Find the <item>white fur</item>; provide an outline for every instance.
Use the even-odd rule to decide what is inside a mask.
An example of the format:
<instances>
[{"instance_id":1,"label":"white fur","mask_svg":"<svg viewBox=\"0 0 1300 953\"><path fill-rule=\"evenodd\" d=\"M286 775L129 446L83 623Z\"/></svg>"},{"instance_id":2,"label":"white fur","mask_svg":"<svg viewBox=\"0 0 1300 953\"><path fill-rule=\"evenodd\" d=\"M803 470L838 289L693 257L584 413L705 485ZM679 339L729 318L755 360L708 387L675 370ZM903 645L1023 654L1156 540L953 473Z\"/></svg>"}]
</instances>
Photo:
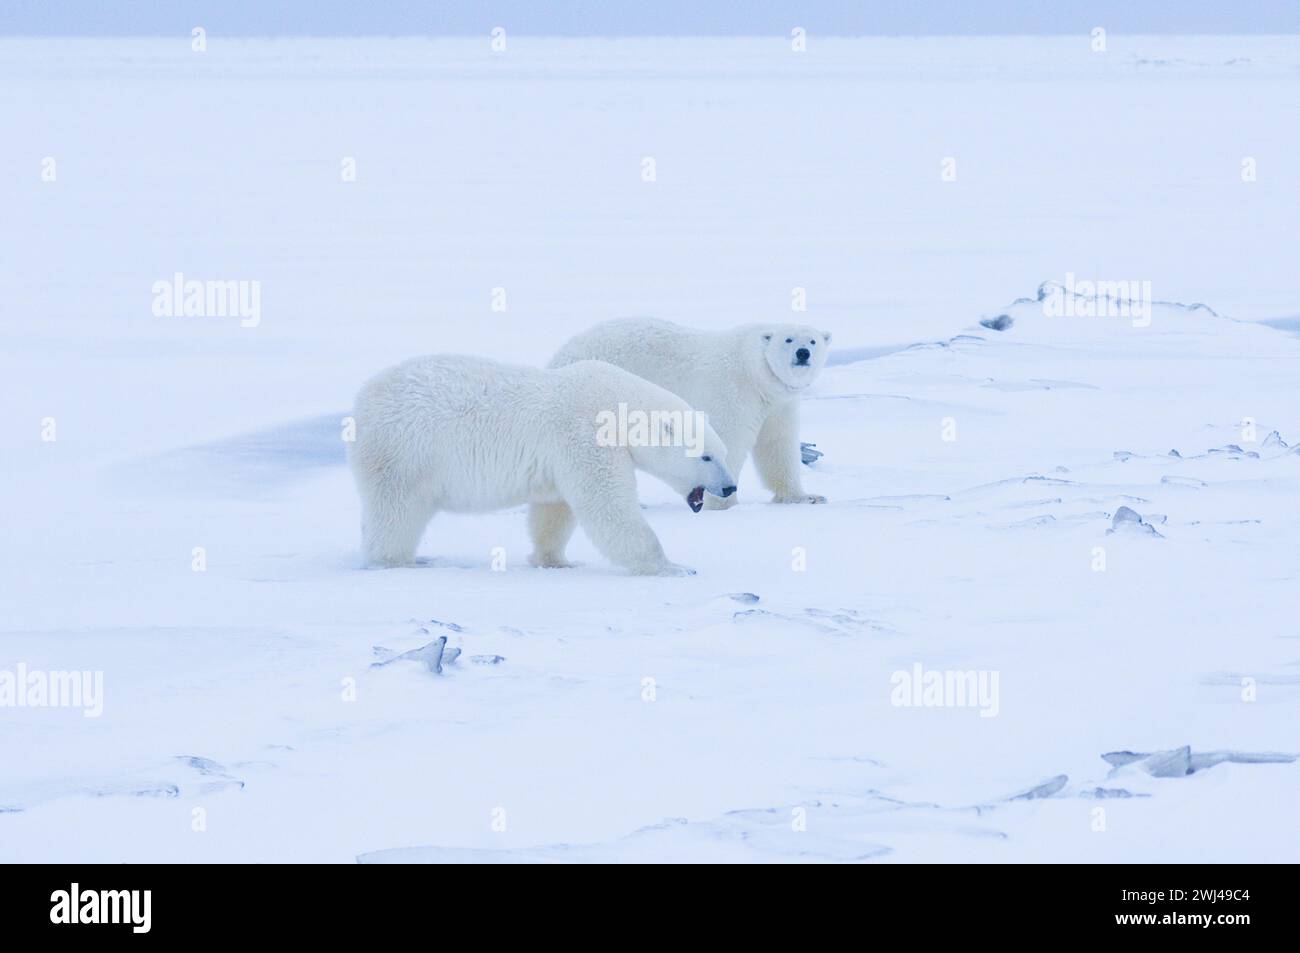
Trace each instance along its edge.
<instances>
[{"instance_id":1,"label":"white fur","mask_svg":"<svg viewBox=\"0 0 1300 953\"><path fill-rule=\"evenodd\" d=\"M715 493L735 485L724 464L725 446L709 426L704 428L702 455L693 456L682 446L632 447L599 445L597 415L616 411L620 403L644 411L693 412L682 399L621 369L593 360L554 370L515 367L473 357L431 356L412 359L378 374L361 388L355 405L356 438L348 454L361 499L363 548L369 563L390 566L411 563L426 525L437 511L482 512L531 503L530 526L536 566L565 566L564 549L577 523L610 561L639 573L679 574L691 571L670 563L641 512L636 493L635 469L646 470L685 495L698 486Z\"/></svg>"},{"instance_id":2,"label":"white fur","mask_svg":"<svg viewBox=\"0 0 1300 953\"><path fill-rule=\"evenodd\" d=\"M698 331L656 319L621 319L603 323L570 340L552 359L550 367L560 367L585 358L605 361L625 369L678 395L705 414L727 448L727 466L737 478L751 451L762 483L774 494L774 503L824 503L826 498L807 493L802 486L798 411L800 394L814 380L826 361L831 335L812 327L795 325L746 325L719 332ZM708 507L723 510L737 501L735 495L727 499L708 498ZM808 366L794 366L795 355L800 346L809 350Z\"/></svg>"}]
</instances>

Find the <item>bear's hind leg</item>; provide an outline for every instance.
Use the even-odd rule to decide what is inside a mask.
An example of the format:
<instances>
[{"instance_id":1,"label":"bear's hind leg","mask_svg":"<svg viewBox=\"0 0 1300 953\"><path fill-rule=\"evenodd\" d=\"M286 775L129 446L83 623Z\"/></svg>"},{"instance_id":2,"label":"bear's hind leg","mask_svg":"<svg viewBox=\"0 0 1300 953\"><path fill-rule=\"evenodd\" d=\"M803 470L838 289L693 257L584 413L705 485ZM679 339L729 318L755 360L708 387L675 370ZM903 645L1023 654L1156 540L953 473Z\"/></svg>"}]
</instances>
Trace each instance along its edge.
<instances>
[{"instance_id":1,"label":"bear's hind leg","mask_svg":"<svg viewBox=\"0 0 1300 953\"><path fill-rule=\"evenodd\" d=\"M571 568L573 564L565 560L565 548L576 526L576 519L572 510L565 502L532 504L529 510L529 530L534 549L529 558L531 565L544 568Z\"/></svg>"},{"instance_id":2,"label":"bear's hind leg","mask_svg":"<svg viewBox=\"0 0 1300 953\"><path fill-rule=\"evenodd\" d=\"M383 483L363 496L362 532L363 546L367 564L385 567L407 566L413 562L418 545L425 529L436 510L436 501L429 489Z\"/></svg>"}]
</instances>

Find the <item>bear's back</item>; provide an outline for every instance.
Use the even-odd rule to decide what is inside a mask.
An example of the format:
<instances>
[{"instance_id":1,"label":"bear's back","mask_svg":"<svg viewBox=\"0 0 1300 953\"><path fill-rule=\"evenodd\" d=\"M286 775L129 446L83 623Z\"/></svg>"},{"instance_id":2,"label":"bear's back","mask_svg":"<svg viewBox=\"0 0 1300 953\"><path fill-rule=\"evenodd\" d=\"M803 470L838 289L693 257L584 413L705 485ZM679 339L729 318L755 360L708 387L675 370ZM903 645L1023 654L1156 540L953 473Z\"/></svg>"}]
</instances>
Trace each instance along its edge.
<instances>
[{"instance_id":1,"label":"bear's back","mask_svg":"<svg viewBox=\"0 0 1300 953\"><path fill-rule=\"evenodd\" d=\"M357 397L356 406L359 422L366 419L384 419L389 427L427 427L432 425L485 426L502 418L522 422L547 402L546 397L552 388L546 372L533 368L504 364L478 357L458 355L430 355L410 359L380 372L363 385Z\"/></svg>"},{"instance_id":2,"label":"bear's back","mask_svg":"<svg viewBox=\"0 0 1300 953\"><path fill-rule=\"evenodd\" d=\"M694 330L664 320L648 318L628 318L604 322L573 338L560 349L550 363L549 367L560 367L582 360L603 361L625 370L679 396L693 406L709 402L712 391L710 382L716 379L719 368L726 365L726 353L731 346L728 335Z\"/></svg>"}]
</instances>

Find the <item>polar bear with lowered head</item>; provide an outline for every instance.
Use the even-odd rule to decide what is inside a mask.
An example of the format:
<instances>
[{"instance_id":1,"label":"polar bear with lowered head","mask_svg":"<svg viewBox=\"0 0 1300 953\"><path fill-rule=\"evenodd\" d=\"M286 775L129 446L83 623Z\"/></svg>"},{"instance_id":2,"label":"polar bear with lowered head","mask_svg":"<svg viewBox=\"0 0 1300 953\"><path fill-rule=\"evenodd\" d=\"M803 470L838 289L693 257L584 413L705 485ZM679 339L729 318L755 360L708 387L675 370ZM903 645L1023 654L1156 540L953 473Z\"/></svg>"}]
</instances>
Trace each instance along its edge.
<instances>
[{"instance_id":1,"label":"polar bear with lowered head","mask_svg":"<svg viewBox=\"0 0 1300 953\"><path fill-rule=\"evenodd\" d=\"M760 477L777 503L825 503L825 497L807 493L802 486L799 435L799 397L825 366L831 334L804 325L745 325L718 332L693 330L660 319L632 318L604 322L568 341L551 360L550 367L561 367L580 360L592 359L610 362L671 391L705 414L727 448L727 467L737 478L751 451ZM706 504L712 509L726 509L738 498L710 497Z\"/></svg>"},{"instance_id":2,"label":"polar bear with lowered head","mask_svg":"<svg viewBox=\"0 0 1300 953\"><path fill-rule=\"evenodd\" d=\"M704 418L674 394L605 362L581 361L556 370L516 367L474 357L432 356L412 359L382 372L362 386L355 403L356 438L348 454L362 504L362 543L368 563L387 566L411 564L426 525L436 512L483 512L529 503L534 566L565 567L564 549L577 524L609 560L638 574L683 575L693 571L669 562L638 504L635 470L649 472L682 494L695 513L702 507L705 492L728 497L736 488L725 463L725 446Z\"/></svg>"}]
</instances>

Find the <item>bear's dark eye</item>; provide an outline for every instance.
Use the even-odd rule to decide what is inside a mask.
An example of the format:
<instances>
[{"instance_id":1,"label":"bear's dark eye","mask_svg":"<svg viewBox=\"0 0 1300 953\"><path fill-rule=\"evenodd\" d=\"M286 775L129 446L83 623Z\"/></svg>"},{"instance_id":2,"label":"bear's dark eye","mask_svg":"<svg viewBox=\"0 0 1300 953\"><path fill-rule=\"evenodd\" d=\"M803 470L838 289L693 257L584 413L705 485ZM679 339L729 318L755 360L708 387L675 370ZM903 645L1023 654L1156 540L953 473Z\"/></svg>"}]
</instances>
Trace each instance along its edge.
<instances>
[{"instance_id":1,"label":"bear's dark eye","mask_svg":"<svg viewBox=\"0 0 1300 953\"><path fill-rule=\"evenodd\" d=\"M815 338L814 340L810 340L809 344L815 346L816 342Z\"/></svg>"},{"instance_id":2,"label":"bear's dark eye","mask_svg":"<svg viewBox=\"0 0 1300 953\"><path fill-rule=\"evenodd\" d=\"M701 459L705 462L711 462L713 458L709 455L704 455Z\"/></svg>"},{"instance_id":3,"label":"bear's dark eye","mask_svg":"<svg viewBox=\"0 0 1300 953\"><path fill-rule=\"evenodd\" d=\"M791 338L787 338L785 342L786 343L792 343L793 339Z\"/></svg>"}]
</instances>

